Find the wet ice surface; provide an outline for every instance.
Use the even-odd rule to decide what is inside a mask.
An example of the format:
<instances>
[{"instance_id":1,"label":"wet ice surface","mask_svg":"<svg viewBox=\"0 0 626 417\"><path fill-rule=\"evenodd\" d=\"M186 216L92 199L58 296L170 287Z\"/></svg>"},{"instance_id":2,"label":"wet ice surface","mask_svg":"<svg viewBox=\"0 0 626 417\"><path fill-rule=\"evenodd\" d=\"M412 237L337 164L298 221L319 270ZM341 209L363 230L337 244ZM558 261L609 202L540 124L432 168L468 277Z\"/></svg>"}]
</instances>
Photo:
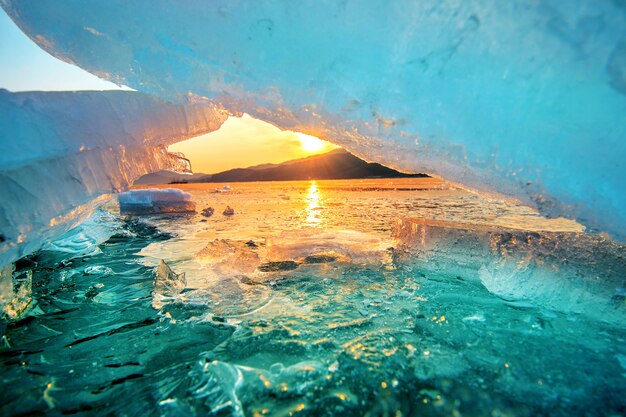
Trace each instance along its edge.
<instances>
[{"instance_id":1,"label":"wet ice surface","mask_svg":"<svg viewBox=\"0 0 626 417\"><path fill-rule=\"evenodd\" d=\"M32 269L36 304L28 317L7 325L1 361L1 414L33 413L155 415L477 415L623 415L626 405L626 332L622 321L608 321L542 304L541 298L511 299L489 291L479 278L451 263L452 256L431 261L394 254L389 248L394 220L407 215L477 223L538 226L532 212L450 189L436 180L364 181L234 184L230 192L216 192L213 184L180 186L197 201L198 210L210 205L218 213L207 219L199 214L117 219L114 235L89 257L73 258L66 252L49 250L17 264L17 272ZM623 312L625 289L611 286L612 299L597 302ZM577 225L561 222L550 227L575 230ZM227 204L236 210L233 216L221 215Z\"/></svg>"}]
</instances>

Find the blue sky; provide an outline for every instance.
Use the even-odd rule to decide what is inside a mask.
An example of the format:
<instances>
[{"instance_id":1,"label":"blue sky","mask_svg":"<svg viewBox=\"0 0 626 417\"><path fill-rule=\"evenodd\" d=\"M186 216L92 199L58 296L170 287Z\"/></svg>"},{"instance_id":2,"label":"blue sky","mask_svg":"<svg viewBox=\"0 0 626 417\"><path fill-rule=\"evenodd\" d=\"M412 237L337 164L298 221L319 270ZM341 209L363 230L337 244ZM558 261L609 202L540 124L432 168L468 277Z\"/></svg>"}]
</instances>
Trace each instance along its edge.
<instances>
[{"instance_id":1,"label":"blue sky","mask_svg":"<svg viewBox=\"0 0 626 417\"><path fill-rule=\"evenodd\" d=\"M12 91L21 91L40 90L51 91L74 90L104 90L121 89L117 85L101 79L77 67L58 60L45 52L27 37L13 22L0 7L0 87Z\"/></svg>"}]
</instances>

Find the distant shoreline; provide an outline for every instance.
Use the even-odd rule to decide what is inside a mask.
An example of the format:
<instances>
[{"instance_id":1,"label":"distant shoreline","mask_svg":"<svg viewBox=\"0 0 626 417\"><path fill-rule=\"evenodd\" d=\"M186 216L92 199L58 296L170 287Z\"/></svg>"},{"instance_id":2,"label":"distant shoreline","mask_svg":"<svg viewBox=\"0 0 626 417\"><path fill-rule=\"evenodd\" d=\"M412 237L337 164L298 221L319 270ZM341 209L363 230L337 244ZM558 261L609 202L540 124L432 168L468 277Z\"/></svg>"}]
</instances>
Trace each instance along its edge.
<instances>
[{"instance_id":1,"label":"distant shoreline","mask_svg":"<svg viewBox=\"0 0 626 417\"><path fill-rule=\"evenodd\" d=\"M428 178L428 174L420 173L412 174L404 173L377 163L369 163L357 157L342 149L338 149L325 154L317 155L276 164L266 164L243 168L236 168L214 174L194 174L190 177L180 174L164 171L146 175L135 182L136 185L146 185L169 184L173 185L193 183L265 182L276 181L342 180L373 179L412 178Z\"/></svg>"},{"instance_id":2,"label":"distant shoreline","mask_svg":"<svg viewBox=\"0 0 626 417\"><path fill-rule=\"evenodd\" d=\"M268 179L264 180L254 179L248 179L236 181L214 181L210 180L204 181L177 181L161 184L162 185L173 185L196 184L209 184L214 183L214 184L237 183L262 182L285 182L308 181L320 181L349 180L374 180L414 178L431 178L431 176L424 174L405 174L402 176L368 177L346 178L305 178L283 179Z\"/></svg>"}]
</instances>

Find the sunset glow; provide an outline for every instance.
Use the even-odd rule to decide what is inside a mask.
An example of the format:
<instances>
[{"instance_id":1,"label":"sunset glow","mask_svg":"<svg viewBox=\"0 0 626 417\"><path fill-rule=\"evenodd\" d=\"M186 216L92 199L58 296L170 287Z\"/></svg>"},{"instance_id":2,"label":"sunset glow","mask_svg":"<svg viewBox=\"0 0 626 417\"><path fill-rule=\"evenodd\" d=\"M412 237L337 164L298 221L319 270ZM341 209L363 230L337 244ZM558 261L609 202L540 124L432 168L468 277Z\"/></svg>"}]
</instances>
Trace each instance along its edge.
<instances>
[{"instance_id":1,"label":"sunset glow","mask_svg":"<svg viewBox=\"0 0 626 417\"><path fill-rule=\"evenodd\" d=\"M241 168L268 163L277 163L324 153L338 148L337 146L310 135L287 130L281 130L270 124L244 114L242 118L231 117L224 123L220 129L214 132L171 145L168 149L173 152L182 152L191 162L194 172L213 173L235 168Z\"/></svg>"},{"instance_id":2,"label":"sunset glow","mask_svg":"<svg viewBox=\"0 0 626 417\"><path fill-rule=\"evenodd\" d=\"M320 151L324 149L328 143L319 139L319 138L298 132L296 134L301 144L303 150L309 152L316 152Z\"/></svg>"}]
</instances>

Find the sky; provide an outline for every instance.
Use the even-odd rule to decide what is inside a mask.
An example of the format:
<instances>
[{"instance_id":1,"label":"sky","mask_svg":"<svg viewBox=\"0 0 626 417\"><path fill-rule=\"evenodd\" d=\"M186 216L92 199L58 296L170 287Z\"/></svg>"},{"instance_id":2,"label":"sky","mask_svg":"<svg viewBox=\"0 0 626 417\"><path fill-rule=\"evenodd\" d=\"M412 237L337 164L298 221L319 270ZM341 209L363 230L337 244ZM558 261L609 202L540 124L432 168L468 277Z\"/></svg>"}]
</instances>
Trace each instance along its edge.
<instances>
[{"instance_id":1,"label":"sky","mask_svg":"<svg viewBox=\"0 0 626 417\"><path fill-rule=\"evenodd\" d=\"M253 118L247 114L240 118L230 117L219 130L211 133L178 143L169 147L169 151L182 152L191 160L193 172L211 173L211 174L238 167L245 167L267 163L277 163L330 151L338 147L314 137L290 131L282 131L272 125Z\"/></svg>"},{"instance_id":2,"label":"sky","mask_svg":"<svg viewBox=\"0 0 626 417\"><path fill-rule=\"evenodd\" d=\"M54 58L40 48L23 33L0 7L0 87L12 91L28 91L37 90L52 91L75 90L102 90L123 89L113 83L101 79L77 67Z\"/></svg>"},{"instance_id":3,"label":"sky","mask_svg":"<svg viewBox=\"0 0 626 417\"><path fill-rule=\"evenodd\" d=\"M326 142L303 134L282 130L246 115L241 118L230 118L218 131L170 146L171 151L182 152L190 159L195 172L214 173L233 168L244 167L266 163L276 163L329 151L337 147ZM46 91L90 90L106 90L129 89L101 79L77 67L54 58L40 48L19 29L0 7L0 87L14 92L39 90Z\"/></svg>"}]
</instances>

